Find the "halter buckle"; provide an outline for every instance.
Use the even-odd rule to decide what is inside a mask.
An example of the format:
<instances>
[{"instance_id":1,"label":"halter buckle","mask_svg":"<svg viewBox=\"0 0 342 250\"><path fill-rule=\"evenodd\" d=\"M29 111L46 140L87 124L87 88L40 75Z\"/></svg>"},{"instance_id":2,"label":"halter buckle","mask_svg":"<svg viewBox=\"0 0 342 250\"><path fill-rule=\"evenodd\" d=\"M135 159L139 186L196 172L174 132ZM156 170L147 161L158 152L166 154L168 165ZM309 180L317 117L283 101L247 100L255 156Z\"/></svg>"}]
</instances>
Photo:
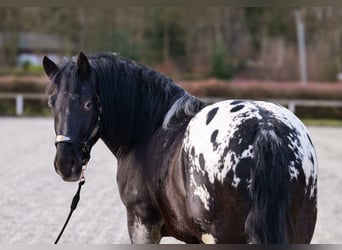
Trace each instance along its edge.
<instances>
[{"instance_id":1,"label":"halter buckle","mask_svg":"<svg viewBox=\"0 0 342 250\"><path fill-rule=\"evenodd\" d=\"M87 141L83 143L81 149L83 153L89 153L89 144Z\"/></svg>"}]
</instances>

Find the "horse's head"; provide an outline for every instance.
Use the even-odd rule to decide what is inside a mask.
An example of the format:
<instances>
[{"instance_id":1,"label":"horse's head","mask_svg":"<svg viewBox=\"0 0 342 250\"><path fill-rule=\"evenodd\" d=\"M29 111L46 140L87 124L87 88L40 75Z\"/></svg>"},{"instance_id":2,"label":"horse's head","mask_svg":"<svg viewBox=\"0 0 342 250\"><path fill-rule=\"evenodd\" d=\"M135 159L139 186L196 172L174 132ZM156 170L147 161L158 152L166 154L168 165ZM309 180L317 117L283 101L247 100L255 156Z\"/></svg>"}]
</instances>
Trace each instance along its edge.
<instances>
[{"instance_id":1,"label":"horse's head","mask_svg":"<svg viewBox=\"0 0 342 250\"><path fill-rule=\"evenodd\" d=\"M54 91L49 98L49 106L51 107L54 118L54 124L56 135L56 154L54 164L57 173L66 181L77 181L80 177L83 165L89 160L91 147L99 139L100 117L101 109L99 103L99 98L96 92L95 79L87 57L82 53L80 53L76 62L69 61L61 65L57 65L46 56L43 60L43 67L53 86Z\"/></svg>"}]
</instances>

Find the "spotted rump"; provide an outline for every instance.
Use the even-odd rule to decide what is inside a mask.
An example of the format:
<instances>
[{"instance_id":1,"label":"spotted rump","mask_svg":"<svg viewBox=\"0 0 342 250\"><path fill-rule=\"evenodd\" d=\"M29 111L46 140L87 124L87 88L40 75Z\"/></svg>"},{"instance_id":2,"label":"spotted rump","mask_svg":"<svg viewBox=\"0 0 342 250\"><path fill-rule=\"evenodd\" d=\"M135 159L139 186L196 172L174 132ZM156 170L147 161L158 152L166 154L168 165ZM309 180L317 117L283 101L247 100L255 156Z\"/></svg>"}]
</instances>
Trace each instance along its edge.
<instances>
[{"instance_id":1,"label":"spotted rump","mask_svg":"<svg viewBox=\"0 0 342 250\"><path fill-rule=\"evenodd\" d=\"M198 230L213 235L217 242L224 242L231 237L244 242L249 241L253 243L278 243L295 241L295 234L304 234L305 242L309 242L313 232L313 226L308 230L299 227L298 221L300 217L316 217L316 211L317 161L315 152L307 130L297 117L283 107L265 102L236 100L221 102L208 106L198 113L190 122L187 128L182 146L184 161L188 163L186 167L186 186L191 200L188 204L198 226ZM215 227L215 223L222 225L225 229L223 234ZM300 214L289 217L289 210L298 210ZM244 218L243 222L234 220L234 217ZM314 210L307 203L313 204ZM297 208L302 205L302 209Z\"/></svg>"}]
</instances>

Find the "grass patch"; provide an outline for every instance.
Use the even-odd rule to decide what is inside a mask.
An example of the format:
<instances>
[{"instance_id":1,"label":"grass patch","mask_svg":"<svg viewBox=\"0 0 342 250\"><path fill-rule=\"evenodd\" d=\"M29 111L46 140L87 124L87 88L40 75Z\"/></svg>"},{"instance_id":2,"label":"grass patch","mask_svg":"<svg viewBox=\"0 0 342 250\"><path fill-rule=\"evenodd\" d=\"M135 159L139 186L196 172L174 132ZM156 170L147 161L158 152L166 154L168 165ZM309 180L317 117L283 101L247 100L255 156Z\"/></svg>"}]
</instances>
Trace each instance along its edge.
<instances>
[{"instance_id":1,"label":"grass patch","mask_svg":"<svg viewBox=\"0 0 342 250\"><path fill-rule=\"evenodd\" d=\"M303 123L308 126L319 126L336 127L342 127L342 120L328 119L302 119Z\"/></svg>"}]
</instances>

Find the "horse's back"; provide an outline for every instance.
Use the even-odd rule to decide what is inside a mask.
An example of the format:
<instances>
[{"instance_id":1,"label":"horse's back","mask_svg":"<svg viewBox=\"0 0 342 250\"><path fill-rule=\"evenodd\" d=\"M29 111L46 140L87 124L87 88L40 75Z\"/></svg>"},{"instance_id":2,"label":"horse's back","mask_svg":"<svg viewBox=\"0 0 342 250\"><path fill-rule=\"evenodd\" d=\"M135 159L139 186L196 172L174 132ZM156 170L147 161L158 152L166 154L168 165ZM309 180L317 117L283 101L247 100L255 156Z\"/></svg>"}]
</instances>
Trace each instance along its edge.
<instances>
[{"instance_id":1,"label":"horse's back","mask_svg":"<svg viewBox=\"0 0 342 250\"><path fill-rule=\"evenodd\" d=\"M300 243L310 241L315 223L316 209L317 162L314 148L307 130L297 117L285 108L271 103L263 102L239 100L233 100L216 103L208 106L201 110L190 122L186 131L183 143L183 157L187 195L188 212L193 219L199 233L197 237L204 242L208 241L221 242L246 242L249 237L246 232L245 223L252 206L251 190L252 176L259 160L257 144L261 134L275 142L276 147L275 152L279 153L288 177L286 181L289 183L289 200L287 214L291 217L288 224L288 241Z\"/></svg>"}]
</instances>

